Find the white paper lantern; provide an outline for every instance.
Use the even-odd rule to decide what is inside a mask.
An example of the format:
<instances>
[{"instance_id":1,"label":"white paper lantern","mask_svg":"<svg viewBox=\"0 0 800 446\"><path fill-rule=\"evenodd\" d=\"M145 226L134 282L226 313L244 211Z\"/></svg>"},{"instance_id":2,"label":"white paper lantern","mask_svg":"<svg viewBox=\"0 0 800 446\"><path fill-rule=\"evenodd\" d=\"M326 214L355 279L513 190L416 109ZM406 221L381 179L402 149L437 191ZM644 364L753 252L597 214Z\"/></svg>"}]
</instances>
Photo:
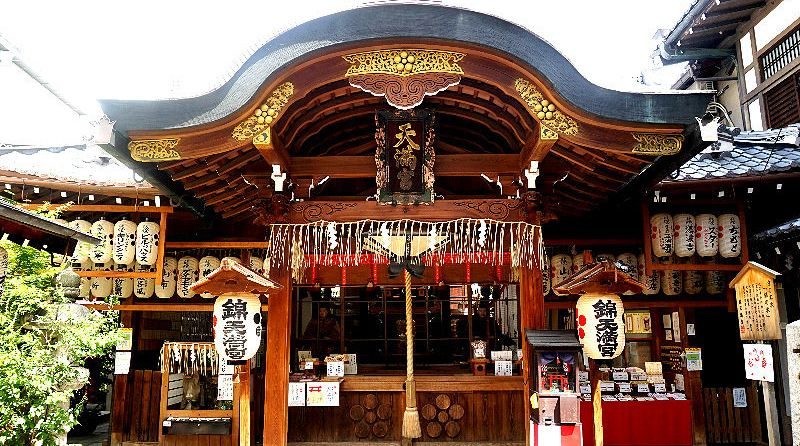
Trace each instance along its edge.
<instances>
[{"instance_id":1,"label":"white paper lantern","mask_svg":"<svg viewBox=\"0 0 800 446\"><path fill-rule=\"evenodd\" d=\"M219 267L221 262L217 257L211 256L205 256L200 259L199 264L199 279L206 278L208 275ZM200 295L204 298L211 298L216 297L209 292L205 292Z\"/></svg>"},{"instance_id":2,"label":"white paper lantern","mask_svg":"<svg viewBox=\"0 0 800 446\"><path fill-rule=\"evenodd\" d=\"M75 247L72 258L73 262L81 263L86 262L89 258L92 246L89 242L78 241ZM74 230L85 233L91 233L92 224L87 221L78 219L69 223L69 227Z\"/></svg>"},{"instance_id":3,"label":"white paper lantern","mask_svg":"<svg viewBox=\"0 0 800 446\"><path fill-rule=\"evenodd\" d=\"M261 304L258 296L247 293L228 293L217 298L214 305L213 320L214 341L216 349L223 360L242 361L252 358L256 353L260 344L262 328L261 323Z\"/></svg>"},{"instance_id":4,"label":"white paper lantern","mask_svg":"<svg viewBox=\"0 0 800 446\"><path fill-rule=\"evenodd\" d=\"M685 271L684 274L684 290L687 294L694 295L701 293L703 291L704 285L703 274L698 271Z\"/></svg>"},{"instance_id":5,"label":"white paper lantern","mask_svg":"<svg viewBox=\"0 0 800 446\"><path fill-rule=\"evenodd\" d=\"M175 295L177 286L177 274L178 260L173 257L165 257L161 280L155 285L155 293L158 298L170 298Z\"/></svg>"},{"instance_id":6,"label":"white paper lantern","mask_svg":"<svg viewBox=\"0 0 800 446\"><path fill-rule=\"evenodd\" d=\"M108 277L91 277L90 292L94 298L106 298L111 295L112 287L112 279ZM94 263L93 268L94 271L111 271L111 264Z\"/></svg>"},{"instance_id":7,"label":"white paper lantern","mask_svg":"<svg viewBox=\"0 0 800 446\"><path fill-rule=\"evenodd\" d=\"M139 264L149 266L154 265L157 259L158 253L159 234L160 228L158 223L152 222L142 222L138 224L136 231L136 260Z\"/></svg>"},{"instance_id":8,"label":"white paper lantern","mask_svg":"<svg viewBox=\"0 0 800 446\"><path fill-rule=\"evenodd\" d=\"M702 257L711 257L716 255L718 251L718 229L717 218L712 214L701 214L695 217L696 227L696 238L695 242L697 254Z\"/></svg>"},{"instance_id":9,"label":"white paper lantern","mask_svg":"<svg viewBox=\"0 0 800 446\"><path fill-rule=\"evenodd\" d=\"M4 291L8 265L9 261L8 253L5 248L0 247L0 295L2 295Z\"/></svg>"},{"instance_id":10,"label":"white paper lantern","mask_svg":"<svg viewBox=\"0 0 800 446\"><path fill-rule=\"evenodd\" d=\"M727 283L726 282L726 278L722 271L705 271L705 288L707 293L713 295L717 295L722 293L725 291Z\"/></svg>"},{"instance_id":11,"label":"white paper lantern","mask_svg":"<svg viewBox=\"0 0 800 446\"><path fill-rule=\"evenodd\" d=\"M542 272L542 278L543 296L547 296L551 290L551 284L550 261L550 256L544 255L542 261L543 259Z\"/></svg>"},{"instance_id":12,"label":"white paper lantern","mask_svg":"<svg viewBox=\"0 0 800 446\"><path fill-rule=\"evenodd\" d=\"M679 257L692 257L695 253L695 217L690 214L678 214L673 216L674 234L674 252Z\"/></svg>"},{"instance_id":13,"label":"white paper lantern","mask_svg":"<svg viewBox=\"0 0 800 446\"><path fill-rule=\"evenodd\" d=\"M669 270L665 270L663 273L661 283L661 288L663 293L668 296L674 296L679 295L682 291L682 287L683 283L681 271Z\"/></svg>"},{"instance_id":14,"label":"white paper lantern","mask_svg":"<svg viewBox=\"0 0 800 446\"><path fill-rule=\"evenodd\" d=\"M270 275L271 263L271 259L269 255L268 255L264 258L263 265L263 274L265 277L269 277Z\"/></svg>"},{"instance_id":15,"label":"white paper lantern","mask_svg":"<svg viewBox=\"0 0 800 446\"><path fill-rule=\"evenodd\" d=\"M254 256L250 256L249 259L249 263L248 267L260 275L264 275L263 268L263 261L261 258Z\"/></svg>"},{"instance_id":16,"label":"white paper lantern","mask_svg":"<svg viewBox=\"0 0 800 446\"><path fill-rule=\"evenodd\" d=\"M660 290L660 276L658 271L652 270L650 275L646 275L646 267L644 254L640 254L638 257L638 266L640 281L643 285L642 293L645 295L656 295Z\"/></svg>"},{"instance_id":17,"label":"white paper lantern","mask_svg":"<svg viewBox=\"0 0 800 446\"><path fill-rule=\"evenodd\" d=\"M733 258L738 257L741 253L741 229L739 216L735 214L723 214L718 217L719 254L722 258Z\"/></svg>"},{"instance_id":18,"label":"white paper lantern","mask_svg":"<svg viewBox=\"0 0 800 446\"><path fill-rule=\"evenodd\" d=\"M150 298L154 294L155 286L155 278L136 278L134 281L134 295L138 298ZM135 272L153 272L154 267L145 265L141 265L137 263L135 266Z\"/></svg>"},{"instance_id":19,"label":"white paper lantern","mask_svg":"<svg viewBox=\"0 0 800 446\"><path fill-rule=\"evenodd\" d=\"M111 294L120 298L121 299L126 299L132 296L133 292L133 278L112 278L112 289ZM133 272L133 265L114 265L114 271L121 272Z\"/></svg>"},{"instance_id":20,"label":"white paper lantern","mask_svg":"<svg viewBox=\"0 0 800 446\"><path fill-rule=\"evenodd\" d=\"M572 272L574 273L578 271L585 265L583 252L572 256Z\"/></svg>"},{"instance_id":21,"label":"white paper lantern","mask_svg":"<svg viewBox=\"0 0 800 446\"><path fill-rule=\"evenodd\" d=\"M182 298L192 298L195 294L190 288L190 286L197 282L199 274L199 262L195 257L183 257L178 260L177 289L177 295Z\"/></svg>"},{"instance_id":22,"label":"white paper lantern","mask_svg":"<svg viewBox=\"0 0 800 446\"><path fill-rule=\"evenodd\" d=\"M229 256L227 257L223 257L222 261L223 260L226 260L240 264L242 264L241 258L233 256Z\"/></svg>"},{"instance_id":23,"label":"white paper lantern","mask_svg":"<svg viewBox=\"0 0 800 446\"><path fill-rule=\"evenodd\" d=\"M133 264L135 257L136 231L137 224L129 220L121 220L114 224L113 241L113 253L112 257L115 264L128 265Z\"/></svg>"},{"instance_id":24,"label":"white paper lantern","mask_svg":"<svg viewBox=\"0 0 800 446\"><path fill-rule=\"evenodd\" d=\"M91 224L91 234L101 240L101 243L92 247L90 257L95 264L105 264L111 262L112 258L113 240L113 235L114 225L106 220L102 219Z\"/></svg>"},{"instance_id":25,"label":"white paper lantern","mask_svg":"<svg viewBox=\"0 0 800 446\"><path fill-rule=\"evenodd\" d=\"M616 257L617 262L622 264L628 268L630 272L627 275L634 280L639 281L639 276L638 259L636 255L632 253L623 253Z\"/></svg>"},{"instance_id":26,"label":"white paper lantern","mask_svg":"<svg viewBox=\"0 0 800 446\"><path fill-rule=\"evenodd\" d=\"M572 273L572 258L570 255L562 254L558 254L553 256L552 255L550 268L551 270L551 287L555 288L567 279ZM563 293L557 293L554 288L553 291L556 295L563 295Z\"/></svg>"},{"instance_id":27,"label":"white paper lantern","mask_svg":"<svg viewBox=\"0 0 800 446\"><path fill-rule=\"evenodd\" d=\"M593 359L612 359L618 357L624 349L625 345L624 307L621 298L614 294L607 294L591 293L580 296L576 305L576 324L578 328L579 339L583 347L584 354Z\"/></svg>"},{"instance_id":28,"label":"white paper lantern","mask_svg":"<svg viewBox=\"0 0 800 446\"><path fill-rule=\"evenodd\" d=\"M652 215L650 220L652 249L654 254L658 257L668 257L672 255L673 251L673 221L671 215L664 213Z\"/></svg>"},{"instance_id":29,"label":"white paper lantern","mask_svg":"<svg viewBox=\"0 0 800 446\"><path fill-rule=\"evenodd\" d=\"M79 297L82 299L87 299L90 297L91 283L91 279L86 277L81 277L80 281L79 290Z\"/></svg>"},{"instance_id":30,"label":"white paper lantern","mask_svg":"<svg viewBox=\"0 0 800 446\"><path fill-rule=\"evenodd\" d=\"M598 254L596 257L595 255L595 260L599 262L602 261L608 261L612 263L614 263L616 259L614 255L606 253L602 254Z\"/></svg>"}]
</instances>

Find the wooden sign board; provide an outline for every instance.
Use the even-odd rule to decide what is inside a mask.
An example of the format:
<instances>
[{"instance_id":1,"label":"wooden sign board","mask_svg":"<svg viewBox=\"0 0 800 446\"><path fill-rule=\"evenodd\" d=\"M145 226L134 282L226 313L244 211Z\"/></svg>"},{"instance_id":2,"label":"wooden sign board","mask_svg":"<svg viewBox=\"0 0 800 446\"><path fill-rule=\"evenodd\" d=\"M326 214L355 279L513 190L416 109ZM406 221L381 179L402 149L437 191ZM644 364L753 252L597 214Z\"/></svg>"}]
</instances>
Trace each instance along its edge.
<instances>
[{"instance_id":1,"label":"wooden sign board","mask_svg":"<svg viewBox=\"0 0 800 446\"><path fill-rule=\"evenodd\" d=\"M776 340L782 337L781 333L776 288L774 280L778 273L754 262L748 262L731 282L730 287L735 289L740 336L741 340Z\"/></svg>"}]
</instances>

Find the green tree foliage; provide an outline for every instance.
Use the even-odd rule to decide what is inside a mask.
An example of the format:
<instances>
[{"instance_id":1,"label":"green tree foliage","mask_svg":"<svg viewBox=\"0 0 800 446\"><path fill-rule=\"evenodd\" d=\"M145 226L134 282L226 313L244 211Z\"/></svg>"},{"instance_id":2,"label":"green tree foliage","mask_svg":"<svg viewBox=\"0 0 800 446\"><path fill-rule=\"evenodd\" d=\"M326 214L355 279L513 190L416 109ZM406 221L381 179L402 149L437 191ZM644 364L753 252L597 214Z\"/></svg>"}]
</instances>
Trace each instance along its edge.
<instances>
[{"instance_id":1,"label":"green tree foliage","mask_svg":"<svg viewBox=\"0 0 800 446\"><path fill-rule=\"evenodd\" d=\"M89 376L82 367L87 359L108 354L119 339L117 311L99 312L71 304L54 284L54 278L60 269L50 266L50 254L4 241L2 246L10 253L4 293L0 296L0 445L41 446L57 445L57 439L77 422L77 408L70 408L70 399L75 389L85 386Z\"/></svg>"}]
</instances>

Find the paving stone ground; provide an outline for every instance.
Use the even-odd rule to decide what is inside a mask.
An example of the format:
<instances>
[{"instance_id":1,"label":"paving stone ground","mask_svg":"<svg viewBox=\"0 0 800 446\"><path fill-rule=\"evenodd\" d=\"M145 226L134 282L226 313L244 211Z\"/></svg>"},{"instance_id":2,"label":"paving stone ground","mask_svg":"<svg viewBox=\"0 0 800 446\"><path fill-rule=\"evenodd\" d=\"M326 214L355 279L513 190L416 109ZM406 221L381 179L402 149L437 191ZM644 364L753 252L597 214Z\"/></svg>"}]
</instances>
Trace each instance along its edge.
<instances>
[{"instance_id":1,"label":"paving stone ground","mask_svg":"<svg viewBox=\"0 0 800 446\"><path fill-rule=\"evenodd\" d=\"M108 423L104 423L99 425L93 434L88 436L72 436L68 437L68 446L104 446L109 440L108 431L109 426Z\"/></svg>"}]
</instances>

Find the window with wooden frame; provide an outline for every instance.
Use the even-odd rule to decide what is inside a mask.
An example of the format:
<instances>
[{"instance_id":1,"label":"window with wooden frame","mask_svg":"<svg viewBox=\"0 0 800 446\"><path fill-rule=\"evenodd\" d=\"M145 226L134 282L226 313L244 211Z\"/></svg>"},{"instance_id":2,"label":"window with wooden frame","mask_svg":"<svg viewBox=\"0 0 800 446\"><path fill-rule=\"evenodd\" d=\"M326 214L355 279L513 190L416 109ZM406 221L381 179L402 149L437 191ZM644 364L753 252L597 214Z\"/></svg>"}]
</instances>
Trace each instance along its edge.
<instances>
[{"instance_id":1,"label":"window with wooden frame","mask_svg":"<svg viewBox=\"0 0 800 446\"><path fill-rule=\"evenodd\" d=\"M768 128L780 128L791 124L800 122L800 70L770 89L763 94Z\"/></svg>"}]
</instances>

